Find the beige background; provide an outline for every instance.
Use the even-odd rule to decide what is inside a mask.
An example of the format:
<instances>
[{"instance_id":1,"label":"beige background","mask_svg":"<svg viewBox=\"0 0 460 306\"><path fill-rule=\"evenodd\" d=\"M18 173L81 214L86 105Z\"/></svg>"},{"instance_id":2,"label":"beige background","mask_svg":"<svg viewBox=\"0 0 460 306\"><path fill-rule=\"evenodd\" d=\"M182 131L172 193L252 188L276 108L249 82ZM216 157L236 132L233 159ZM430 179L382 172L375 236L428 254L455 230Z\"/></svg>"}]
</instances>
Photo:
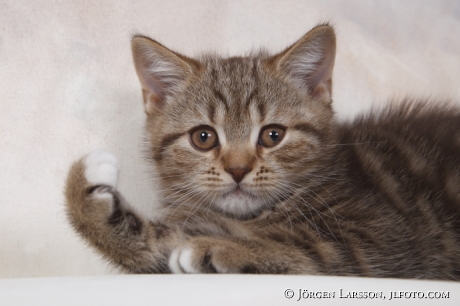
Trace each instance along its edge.
<instances>
[{"instance_id":1,"label":"beige background","mask_svg":"<svg viewBox=\"0 0 460 306\"><path fill-rule=\"evenodd\" d=\"M0 1L0 277L74 276L118 273L109 266L72 231L67 222L64 210L63 187L67 171L72 161L97 148L107 149L118 155L121 168L120 188L129 200L146 214L151 214L155 201L155 192L149 179L148 167L141 158L142 141L141 134L144 117L139 86L132 64L129 44L130 36L137 32L152 36L172 48L191 56L205 50L214 50L227 55L243 54L252 48L263 46L272 51L279 51L296 40L318 22L331 21L337 31L338 49L334 79L334 100L338 116L349 119L356 113L386 102L389 98L410 95L420 97L451 98L460 105L460 1L453 1L247 1L151 1L57 1L12 1Z\"/></svg>"}]
</instances>

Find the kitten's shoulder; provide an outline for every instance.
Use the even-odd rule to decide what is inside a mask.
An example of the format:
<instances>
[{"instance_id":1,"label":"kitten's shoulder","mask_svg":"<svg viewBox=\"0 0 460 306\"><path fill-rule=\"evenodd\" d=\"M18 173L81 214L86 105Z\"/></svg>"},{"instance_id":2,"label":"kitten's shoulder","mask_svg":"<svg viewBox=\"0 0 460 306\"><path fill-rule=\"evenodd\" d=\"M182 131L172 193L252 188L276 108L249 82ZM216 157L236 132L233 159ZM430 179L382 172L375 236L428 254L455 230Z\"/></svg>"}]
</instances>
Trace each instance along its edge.
<instances>
[{"instance_id":1,"label":"kitten's shoulder","mask_svg":"<svg viewBox=\"0 0 460 306\"><path fill-rule=\"evenodd\" d=\"M460 144L460 105L447 101L405 99L401 101L392 101L385 106L379 109L374 109L367 113L359 115L352 120L350 120L338 123L338 130L340 137L343 140L350 142L362 142L386 139L397 139L400 141L407 141L424 139L432 143L443 143L452 142Z\"/></svg>"},{"instance_id":2,"label":"kitten's shoulder","mask_svg":"<svg viewBox=\"0 0 460 306\"><path fill-rule=\"evenodd\" d=\"M357 116L351 121L340 122L340 124L347 127L356 126L362 126L366 125L370 127L375 126L397 126L406 125L410 123L423 123L429 126L443 124L446 120L452 123L460 124L460 105L449 101L424 100L418 99L411 99L407 98L400 101L394 100L389 102L383 107L375 108L368 112Z\"/></svg>"}]
</instances>

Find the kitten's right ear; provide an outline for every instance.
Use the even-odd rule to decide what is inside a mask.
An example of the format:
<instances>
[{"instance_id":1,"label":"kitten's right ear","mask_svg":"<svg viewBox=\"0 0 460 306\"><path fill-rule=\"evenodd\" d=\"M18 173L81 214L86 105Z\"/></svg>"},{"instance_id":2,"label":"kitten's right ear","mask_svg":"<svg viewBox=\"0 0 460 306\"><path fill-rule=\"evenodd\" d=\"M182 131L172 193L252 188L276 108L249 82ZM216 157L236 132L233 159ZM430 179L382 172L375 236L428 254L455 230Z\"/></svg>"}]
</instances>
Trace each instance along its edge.
<instances>
[{"instance_id":1,"label":"kitten's right ear","mask_svg":"<svg viewBox=\"0 0 460 306\"><path fill-rule=\"evenodd\" d=\"M199 64L195 61L172 51L155 41L144 36L133 36L131 44L135 68L143 90L143 97L145 110L147 114L151 114L156 109L161 109L165 104L168 97L175 94L179 87L184 84L188 77L192 75L195 69L197 69Z\"/></svg>"}]
</instances>

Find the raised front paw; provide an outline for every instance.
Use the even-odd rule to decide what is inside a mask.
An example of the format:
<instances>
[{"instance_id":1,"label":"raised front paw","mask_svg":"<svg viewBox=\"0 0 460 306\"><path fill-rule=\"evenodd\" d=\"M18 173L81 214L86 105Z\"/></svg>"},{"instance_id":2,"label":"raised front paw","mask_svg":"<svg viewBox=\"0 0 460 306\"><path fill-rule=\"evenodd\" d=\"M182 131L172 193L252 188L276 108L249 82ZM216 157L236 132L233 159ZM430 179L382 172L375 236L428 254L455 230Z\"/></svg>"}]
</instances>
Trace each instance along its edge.
<instances>
[{"instance_id":1,"label":"raised front paw","mask_svg":"<svg viewBox=\"0 0 460 306\"><path fill-rule=\"evenodd\" d=\"M89 191L90 189L91 196L101 199L112 199L112 191L116 189L118 177L118 166L116 157L111 153L101 150L95 150L89 154L83 159L84 169L84 175L87 182L90 186Z\"/></svg>"},{"instance_id":2,"label":"raised front paw","mask_svg":"<svg viewBox=\"0 0 460 306\"><path fill-rule=\"evenodd\" d=\"M65 193L66 195L68 211L71 218L82 221L102 218L106 218L112 214L114 210L114 197L116 190L118 170L116 157L112 154L105 151L98 150L91 153L73 165L70 170L67 180Z\"/></svg>"},{"instance_id":3,"label":"raised front paw","mask_svg":"<svg viewBox=\"0 0 460 306\"><path fill-rule=\"evenodd\" d=\"M244 246L235 242L206 237L199 237L188 240L188 243L175 249L171 254L169 261L170 270L174 273L257 273L256 263L250 251Z\"/></svg>"},{"instance_id":4,"label":"raised front paw","mask_svg":"<svg viewBox=\"0 0 460 306\"><path fill-rule=\"evenodd\" d=\"M87 155L84 159L85 172L84 170L85 177L88 183L92 185L105 185L114 188L116 188L118 176L118 170L117 161L116 157L112 154L108 152L101 150L96 150Z\"/></svg>"}]
</instances>

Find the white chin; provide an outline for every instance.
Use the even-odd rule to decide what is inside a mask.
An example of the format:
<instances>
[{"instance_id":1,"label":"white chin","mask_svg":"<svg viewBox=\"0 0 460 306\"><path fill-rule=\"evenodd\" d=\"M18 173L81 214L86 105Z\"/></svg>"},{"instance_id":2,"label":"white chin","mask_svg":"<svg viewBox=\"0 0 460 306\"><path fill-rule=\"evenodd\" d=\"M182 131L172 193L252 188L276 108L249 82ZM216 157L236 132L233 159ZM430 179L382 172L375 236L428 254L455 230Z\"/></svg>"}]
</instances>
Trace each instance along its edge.
<instances>
[{"instance_id":1,"label":"white chin","mask_svg":"<svg viewBox=\"0 0 460 306\"><path fill-rule=\"evenodd\" d=\"M266 204L262 199L254 197L249 195L243 194L228 194L215 201L215 205L221 210L225 212L238 217L242 217L246 216L253 215L261 210Z\"/></svg>"}]
</instances>

